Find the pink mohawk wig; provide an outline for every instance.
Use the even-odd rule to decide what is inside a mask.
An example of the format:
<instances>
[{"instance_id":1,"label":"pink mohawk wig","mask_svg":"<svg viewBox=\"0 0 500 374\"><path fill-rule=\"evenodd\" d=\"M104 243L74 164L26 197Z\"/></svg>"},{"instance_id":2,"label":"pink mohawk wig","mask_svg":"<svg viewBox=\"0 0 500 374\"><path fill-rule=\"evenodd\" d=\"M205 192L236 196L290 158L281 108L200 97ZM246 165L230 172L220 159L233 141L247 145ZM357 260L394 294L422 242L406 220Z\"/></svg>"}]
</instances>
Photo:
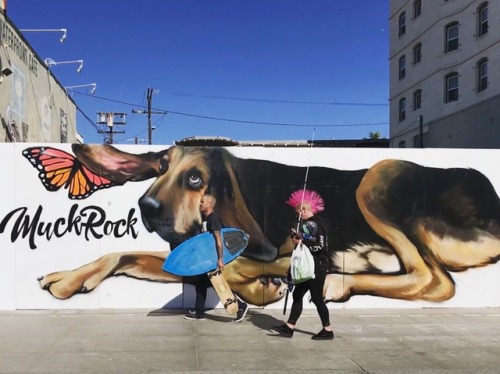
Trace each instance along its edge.
<instances>
[{"instance_id":1,"label":"pink mohawk wig","mask_svg":"<svg viewBox=\"0 0 500 374\"><path fill-rule=\"evenodd\" d=\"M317 192L310 190L298 190L292 193L286 203L294 208L303 204L308 204L311 208L312 212L315 214L324 210L324 202L321 196Z\"/></svg>"}]
</instances>

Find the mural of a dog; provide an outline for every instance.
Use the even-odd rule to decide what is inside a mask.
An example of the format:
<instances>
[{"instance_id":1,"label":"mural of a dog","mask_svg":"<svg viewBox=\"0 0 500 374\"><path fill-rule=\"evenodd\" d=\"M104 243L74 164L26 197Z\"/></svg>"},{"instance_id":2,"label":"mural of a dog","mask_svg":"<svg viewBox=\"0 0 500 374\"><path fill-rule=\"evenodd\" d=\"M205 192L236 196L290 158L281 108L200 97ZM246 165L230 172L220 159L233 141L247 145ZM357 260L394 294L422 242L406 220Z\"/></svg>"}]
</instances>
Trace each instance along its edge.
<instances>
[{"instance_id":1,"label":"mural of a dog","mask_svg":"<svg viewBox=\"0 0 500 374\"><path fill-rule=\"evenodd\" d=\"M489 179L476 170L431 168L400 160L383 160L367 170L344 171L321 167L310 167L307 187L318 192L325 200L325 217L328 222L330 261L330 272L325 283L324 296L327 301L343 302L355 295L369 295L406 300L446 301L455 295L455 286L451 273L495 263L500 259L500 201ZM293 247L286 230L294 225L294 213L285 203L290 193L303 187L305 169L268 161L236 158L226 148L174 146L158 153L130 154L108 145L73 145L73 152L80 163L116 184L155 178L149 188L139 200L143 222L148 231L155 232L174 249L183 241L199 233L201 221L198 202L206 192L217 197L216 210L227 226L240 228L250 234L250 243L244 254L227 266L224 272L230 287L244 300L255 305L266 305L281 299L285 286L280 279L285 277ZM39 278L40 286L57 298L66 299L78 293L90 292L108 277L123 275L156 282L182 282L181 278L162 271L162 265L169 252L129 252L111 253L73 270L55 272Z\"/></svg>"}]
</instances>

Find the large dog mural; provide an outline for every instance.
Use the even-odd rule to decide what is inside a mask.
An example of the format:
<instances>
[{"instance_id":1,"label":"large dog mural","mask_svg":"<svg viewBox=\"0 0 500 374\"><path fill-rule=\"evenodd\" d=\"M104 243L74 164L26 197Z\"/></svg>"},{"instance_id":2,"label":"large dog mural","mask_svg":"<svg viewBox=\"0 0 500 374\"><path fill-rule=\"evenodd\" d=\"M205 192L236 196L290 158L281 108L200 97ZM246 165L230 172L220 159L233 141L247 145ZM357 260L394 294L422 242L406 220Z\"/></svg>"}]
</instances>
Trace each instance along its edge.
<instances>
[{"instance_id":1,"label":"large dog mural","mask_svg":"<svg viewBox=\"0 0 500 374\"><path fill-rule=\"evenodd\" d=\"M378 162L366 170L346 171L323 167L309 167L307 187L318 192L325 200L324 217L328 223L330 266L323 294L327 301L344 302L356 295L368 295L405 300L446 301L454 296L456 287L451 273L495 263L500 259L500 201L489 179L476 170L461 168L446 169L426 167L407 161L389 159ZM84 199L100 189L151 179L151 186L138 199L144 226L170 244L171 249L200 232L199 201L206 192L217 197L216 211L228 226L240 228L250 234L250 243L243 255L228 265L224 272L230 287L244 300L258 306L267 305L281 299L286 285L281 281L286 275L293 247L287 229L294 226L294 212L285 203L290 193L303 187L305 168L261 160L237 158L227 148L173 146L163 151L138 154L127 153L109 145L72 145L74 156L50 147L34 147L25 149L23 154L38 170L40 179L47 190L54 191L66 186L71 198ZM170 251L160 252L126 252L110 253L72 270L56 271L39 278L40 287L59 299L67 299L76 294L90 292L107 278L120 275L156 282L183 282L181 278L162 271L162 265Z\"/></svg>"}]
</instances>

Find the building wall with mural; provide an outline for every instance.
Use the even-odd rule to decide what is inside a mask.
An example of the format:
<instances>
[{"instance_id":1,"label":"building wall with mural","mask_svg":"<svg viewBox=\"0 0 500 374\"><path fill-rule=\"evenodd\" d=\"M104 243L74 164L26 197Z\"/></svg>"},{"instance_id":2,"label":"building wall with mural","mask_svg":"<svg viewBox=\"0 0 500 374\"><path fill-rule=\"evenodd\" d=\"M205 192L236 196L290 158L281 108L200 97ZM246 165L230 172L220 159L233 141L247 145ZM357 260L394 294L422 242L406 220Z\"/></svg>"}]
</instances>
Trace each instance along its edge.
<instances>
[{"instance_id":1,"label":"building wall with mural","mask_svg":"<svg viewBox=\"0 0 500 374\"><path fill-rule=\"evenodd\" d=\"M296 214L286 203L291 193L305 188L317 192L324 200L325 210L320 214L328 231L328 273L323 294L331 309L348 308L500 307L500 207L498 195L500 184L499 150L375 149L234 146L230 147L156 146L136 145L122 146L69 144L5 143L0 145L4 176L0 188L0 246L3 254L0 268L0 309L192 308L195 290L188 279L161 270L165 260L179 245L200 232L199 202L203 193L212 193L217 199L216 212L229 227L240 228L250 235L249 244L240 256L225 266L224 275L234 293L256 308L283 308L286 286L285 280L293 247L288 230L298 224ZM208 306L222 308L217 295L210 289ZM305 308L315 308L306 299Z\"/></svg>"},{"instance_id":2,"label":"building wall with mural","mask_svg":"<svg viewBox=\"0 0 500 374\"><path fill-rule=\"evenodd\" d=\"M1 37L0 56L0 122L0 142L20 142L73 143L78 141L78 135L76 129L76 108L75 103L30 45L11 21L0 10L0 33Z\"/></svg>"}]
</instances>

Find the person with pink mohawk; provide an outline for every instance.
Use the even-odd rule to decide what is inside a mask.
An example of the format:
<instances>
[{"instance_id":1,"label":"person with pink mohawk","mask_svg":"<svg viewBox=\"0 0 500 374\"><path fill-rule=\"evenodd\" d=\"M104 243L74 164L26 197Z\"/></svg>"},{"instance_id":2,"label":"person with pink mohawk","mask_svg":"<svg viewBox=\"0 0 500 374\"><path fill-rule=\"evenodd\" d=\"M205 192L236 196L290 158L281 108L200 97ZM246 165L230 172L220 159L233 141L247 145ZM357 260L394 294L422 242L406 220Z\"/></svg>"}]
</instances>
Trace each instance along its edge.
<instances>
[{"instance_id":1,"label":"person with pink mohawk","mask_svg":"<svg viewBox=\"0 0 500 374\"><path fill-rule=\"evenodd\" d=\"M321 331L312 337L313 340L330 340L334 338L334 334L331 328L328 309L323 298L323 290L328 267L327 231L323 222L316 214L324 210L324 202L321 196L315 191L305 189L293 192L287 201L287 204L294 208L298 216L299 221L298 230L293 229L289 230L295 246L301 242L308 247L314 259L315 265L315 278L295 285L293 293L293 301L290 314L287 322L274 328L281 334L288 337L292 337L296 324L303 310L303 299L308 290L311 296L311 300L315 305L322 323L323 327Z\"/></svg>"}]
</instances>

